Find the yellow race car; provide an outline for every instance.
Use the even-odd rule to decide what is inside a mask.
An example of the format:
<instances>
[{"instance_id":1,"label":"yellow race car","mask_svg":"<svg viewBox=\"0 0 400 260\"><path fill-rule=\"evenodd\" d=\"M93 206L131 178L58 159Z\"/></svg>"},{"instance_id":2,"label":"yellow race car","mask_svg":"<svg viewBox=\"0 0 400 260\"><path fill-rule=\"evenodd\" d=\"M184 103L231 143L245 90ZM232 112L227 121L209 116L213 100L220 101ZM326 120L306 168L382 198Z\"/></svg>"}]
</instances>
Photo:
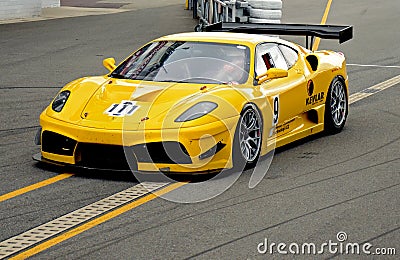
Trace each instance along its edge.
<instances>
[{"instance_id":1,"label":"yellow race car","mask_svg":"<svg viewBox=\"0 0 400 260\"><path fill-rule=\"evenodd\" d=\"M283 35L305 35L308 43L316 37L334 39L344 42L352 38L352 26L280 24L254 24L220 23L206 27L204 32L183 33L166 36L150 42L135 52L117 66L113 58L106 59L103 63L110 73L103 76L81 78L65 85L40 116L40 128L35 142L41 145L41 153L33 157L37 160L52 163L90 168L177 173L199 173L254 164L258 158L278 147L324 130L329 133L339 133L344 126L348 112L348 81L344 54L331 51L312 51L299 45L274 37L265 36L264 34Z\"/></svg>"}]
</instances>

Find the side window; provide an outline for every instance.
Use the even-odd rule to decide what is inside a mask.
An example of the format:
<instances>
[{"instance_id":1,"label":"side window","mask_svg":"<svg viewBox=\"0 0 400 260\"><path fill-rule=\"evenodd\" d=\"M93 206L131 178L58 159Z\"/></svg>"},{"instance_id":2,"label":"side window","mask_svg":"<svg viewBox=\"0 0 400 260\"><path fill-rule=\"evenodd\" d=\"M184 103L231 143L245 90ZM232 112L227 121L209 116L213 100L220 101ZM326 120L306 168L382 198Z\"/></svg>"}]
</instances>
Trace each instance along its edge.
<instances>
[{"instance_id":1,"label":"side window","mask_svg":"<svg viewBox=\"0 0 400 260\"><path fill-rule=\"evenodd\" d=\"M288 66L284 57L277 44L273 43L264 43L266 44L261 44L256 47L256 59L255 70L257 75L259 75L265 73L268 69L273 68L278 68L286 70L288 70Z\"/></svg>"},{"instance_id":2,"label":"side window","mask_svg":"<svg viewBox=\"0 0 400 260\"><path fill-rule=\"evenodd\" d=\"M289 47L285 45L279 45L279 47L283 54L285 58L289 68L290 68L293 66L294 66L298 59L298 52L290 47Z\"/></svg>"}]
</instances>

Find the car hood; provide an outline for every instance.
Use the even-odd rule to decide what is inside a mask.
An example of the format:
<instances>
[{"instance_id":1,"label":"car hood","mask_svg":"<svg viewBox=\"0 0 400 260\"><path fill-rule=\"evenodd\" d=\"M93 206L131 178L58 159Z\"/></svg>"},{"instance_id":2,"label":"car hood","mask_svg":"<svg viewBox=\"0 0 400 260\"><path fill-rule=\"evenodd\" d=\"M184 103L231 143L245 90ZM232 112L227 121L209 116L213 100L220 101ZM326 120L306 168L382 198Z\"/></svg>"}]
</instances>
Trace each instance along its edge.
<instances>
[{"instance_id":1,"label":"car hood","mask_svg":"<svg viewBox=\"0 0 400 260\"><path fill-rule=\"evenodd\" d=\"M113 79L105 77L91 77L76 82L67 88L72 92L61 113L56 113L49 108L48 111L49 116L71 123L86 127L116 130L137 130L143 122L149 120L146 124L151 128L155 129L166 128L172 128L170 124L164 122L167 115L171 116L172 122L187 108L189 101L204 94L204 89L211 90L216 88L220 85L210 84L210 85L186 83L148 82L144 82L121 79Z\"/></svg>"}]
</instances>

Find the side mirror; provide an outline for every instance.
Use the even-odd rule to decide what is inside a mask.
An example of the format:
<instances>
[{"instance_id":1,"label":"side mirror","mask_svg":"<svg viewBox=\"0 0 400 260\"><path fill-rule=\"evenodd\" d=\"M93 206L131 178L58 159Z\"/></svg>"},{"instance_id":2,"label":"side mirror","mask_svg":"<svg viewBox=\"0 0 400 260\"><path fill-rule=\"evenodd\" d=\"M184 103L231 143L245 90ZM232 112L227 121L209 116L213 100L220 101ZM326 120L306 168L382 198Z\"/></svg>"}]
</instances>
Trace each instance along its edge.
<instances>
[{"instance_id":1,"label":"side mirror","mask_svg":"<svg viewBox=\"0 0 400 260\"><path fill-rule=\"evenodd\" d=\"M256 80L258 80L258 84L261 84L266 81L272 79L288 77L288 71L286 70L281 69L277 68L270 68L267 72L256 77Z\"/></svg>"},{"instance_id":2,"label":"side mirror","mask_svg":"<svg viewBox=\"0 0 400 260\"><path fill-rule=\"evenodd\" d=\"M103 62L103 66L111 72L114 70L115 70L116 66L115 63L115 59L113 58L106 58L108 59L104 59Z\"/></svg>"}]
</instances>

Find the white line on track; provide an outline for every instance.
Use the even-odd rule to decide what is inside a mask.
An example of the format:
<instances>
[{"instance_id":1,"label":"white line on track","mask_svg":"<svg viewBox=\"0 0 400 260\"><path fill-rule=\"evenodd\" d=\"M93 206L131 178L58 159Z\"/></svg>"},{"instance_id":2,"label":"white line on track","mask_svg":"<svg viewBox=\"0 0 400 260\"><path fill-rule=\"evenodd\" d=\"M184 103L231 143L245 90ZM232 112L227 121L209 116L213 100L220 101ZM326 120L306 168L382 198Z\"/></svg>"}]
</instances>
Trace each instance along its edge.
<instances>
[{"instance_id":1,"label":"white line on track","mask_svg":"<svg viewBox=\"0 0 400 260\"><path fill-rule=\"evenodd\" d=\"M400 75L399 75L383 82L377 84L361 91L353 94L349 97L349 104L351 104L368 97L377 93L393 86L400 83Z\"/></svg>"},{"instance_id":2,"label":"white line on track","mask_svg":"<svg viewBox=\"0 0 400 260\"><path fill-rule=\"evenodd\" d=\"M400 66L390 65L376 65L360 64L345 64L348 66L363 67L368 67L383 68L395 68L400 69Z\"/></svg>"},{"instance_id":3,"label":"white line on track","mask_svg":"<svg viewBox=\"0 0 400 260\"><path fill-rule=\"evenodd\" d=\"M139 198L167 185L169 183L154 183L144 182L115 194L74 211L23 233L5 240L0 243L0 259L5 258L43 241L83 223L98 216Z\"/></svg>"}]
</instances>

